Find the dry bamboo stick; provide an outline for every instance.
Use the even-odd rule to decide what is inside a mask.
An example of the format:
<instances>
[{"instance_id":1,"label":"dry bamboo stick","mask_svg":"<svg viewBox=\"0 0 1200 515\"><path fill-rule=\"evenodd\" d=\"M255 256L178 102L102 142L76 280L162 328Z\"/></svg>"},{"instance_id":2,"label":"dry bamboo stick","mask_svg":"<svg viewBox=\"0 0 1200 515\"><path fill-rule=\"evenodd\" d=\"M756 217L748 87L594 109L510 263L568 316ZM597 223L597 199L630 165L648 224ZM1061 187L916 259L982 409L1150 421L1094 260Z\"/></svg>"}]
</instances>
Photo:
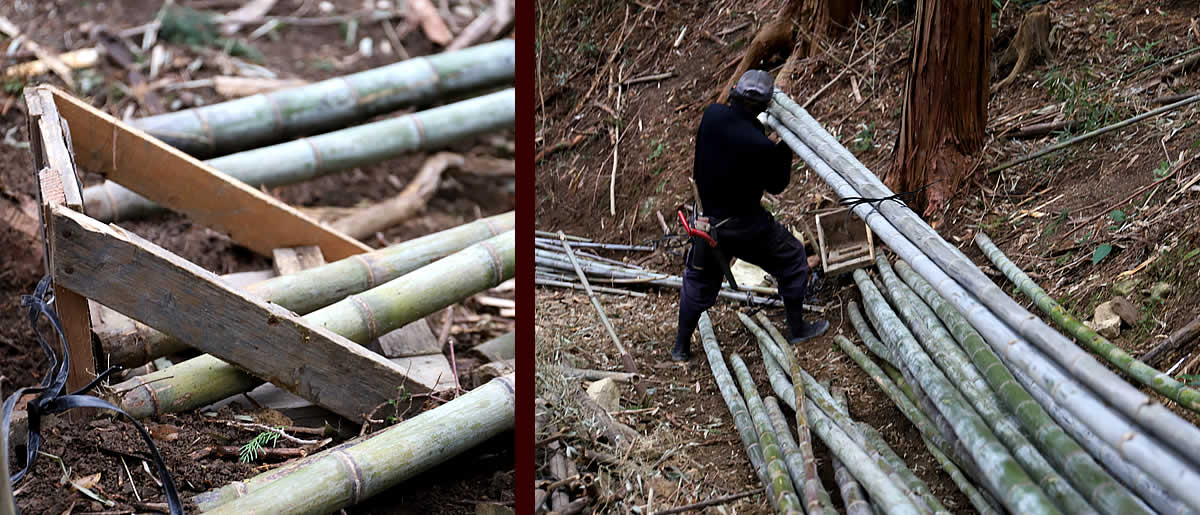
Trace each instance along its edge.
<instances>
[{"instance_id":1,"label":"dry bamboo stick","mask_svg":"<svg viewBox=\"0 0 1200 515\"><path fill-rule=\"evenodd\" d=\"M515 213L508 212L414 239L382 249L290 275L276 277L249 285L245 288L248 293L301 314L307 314L352 294L361 292L395 279L486 239L514 229ZM98 334L112 365L121 365L131 369L154 359L188 349L186 343L140 324L115 321L111 325L119 330Z\"/></svg>"},{"instance_id":2,"label":"dry bamboo stick","mask_svg":"<svg viewBox=\"0 0 1200 515\"><path fill-rule=\"evenodd\" d=\"M593 306L597 312L599 318L620 354L625 370L632 374L639 374L637 367L631 356L622 343L590 285L586 277L574 255L572 248L564 233L560 231L559 237L565 251L584 287ZM641 398L646 398L646 388L640 382L635 385Z\"/></svg>"},{"instance_id":3,"label":"dry bamboo stick","mask_svg":"<svg viewBox=\"0 0 1200 515\"><path fill-rule=\"evenodd\" d=\"M357 294L307 315L305 319L361 344L366 344L374 338L424 317L473 294L495 286L513 276L515 264L514 253L515 239L513 231L509 231L362 293ZM186 411L226 398L261 384L262 380L210 355L203 355L153 373L137 377L114 386L115 403L131 415L139 418L163 413Z\"/></svg>"},{"instance_id":4,"label":"dry bamboo stick","mask_svg":"<svg viewBox=\"0 0 1200 515\"><path fill-rule=\"evenodd\" d=\"M426 104L441 98L456 96L475 91L483 91L513 82L515 67L515 46L512 40L503 40L458 51L405 60L394 64L301 87L140 119L135 122L135 126L179 149L199 157L206 157L259 146L306 134L318 133L398 109L404 106Z\"/></svg>"},{"instance_id":5,"label":"dry bamboo stick","mask_svg":"<svg viewBox=\"0 0 1200 515\"><path fill-rule=\"evenodd\" d=\"M274 480L254 483L254 488L246 487L243 496L225 503L200 507L203 512L235 514L260 513L328 513L359 502L388 489L513 427L515 407L515 388L513 376L509 375L494 380L445 404L384 430L352 447L331 449L313 456L309 462Z\"/></svg>"}]
</instances>

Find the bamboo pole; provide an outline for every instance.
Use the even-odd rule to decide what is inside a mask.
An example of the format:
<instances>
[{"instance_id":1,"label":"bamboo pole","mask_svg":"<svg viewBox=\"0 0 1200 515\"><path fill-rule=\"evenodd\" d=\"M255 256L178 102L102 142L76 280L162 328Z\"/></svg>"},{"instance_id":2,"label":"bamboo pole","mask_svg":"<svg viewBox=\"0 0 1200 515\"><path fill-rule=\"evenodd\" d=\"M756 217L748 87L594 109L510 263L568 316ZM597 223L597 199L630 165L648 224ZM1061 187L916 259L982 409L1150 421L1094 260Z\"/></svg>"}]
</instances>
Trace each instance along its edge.
<instances>
[{"instance_id":1,"label":"bamboo pole","mask_svg":"<svg viewBox=\"0 0 1200 515\"><path fill-rule=\"evenodd\" d=\"M1079 491L1085 493L1096 508L1108 514L1146 513L1150 510L1140 500L1119 483L1084 451L1019 384L974 328L903 261L897 261L895 270L919 299L913 299L912 303L929 307L951 332L961 347L950 345L948 351L957 355L964 351L976 369L983 371L982 378L992 387L1009 410L1017 416L1024 428L1046 455Z\"/></svg>"},{"instance_id":2,"label":"bamboo pole","mask_svg":"<svg viewBox=\"0 0 1200 515\"><path fill-rule=\"evenodd\" d=\"M781 449L763 403L747 367L741 357L735 353L730 358L730 362L757 430L766 463L766 471L771 484L772 502L780 513L798 514L804 513L794 487Z\"/></svg>"},{"instance_id":3,"label":"bamboo pole","mask_svg":"<svg viewBox=\"0 0 1200 515\"><path fill-rule=\"evenodd\" d=\"M447 403L380 432L355 446L321 453L320 457L280 478L249 491L242 497L212 509L209 513L220 514L276 513L307 514L328 513L362 501L388 489L497 435L514 427L515 388L513 375L498 378Z\"/></svg>"},{"instance_id":4,"label":"bamboo pole","mask_svg":"<svg viewBox=\"0 0 1200 515\"><path fill-rule=\"evenodd\" d=\"M560 241L580 280L583 285L590 300L597 313L599 319L607 331L619 353L624 367L629 374L640 374L632 357L622 343L597 297L592 290L586 277L574 255L572 248L564 233L560 231L559 235ZM645 385L639 383L634 384L641 399L645 399L647 392Z\"/></svg>"},{"instance_id":5,"label":"bamboo pole","mask_svg":"<svg viewBox=\"0 0 1200 515\"><path fill-rule=\"evenodd\" d=\"M795 444L792 440L785 421L781 430L777 425L777 432L786 433L786 438L780 438L785 450L789 455L788 462L794 482L801 485L806 509L811 515L814 509L821 509L836 513L829 496L818 477L815 457L812 449L810 429L803 414L803 406L793 408L797 415L799 443ZM755 317L776 343L787 341L765 315L760 312ZM779 373L785 370L791 370L797 359L788 352L784 352L777 344L771 354L785 360ZM805 398L802 382L792 386L796 402L804 404ZM738 316L747 327L751 327L748 317L739 311ZM759 339L760 346L764 351L770 342ZM795 455L797 459L793 460L789 447L796 449ZM775 370L768 368L768 374L774 374Z\"/></svg>"},{"instance_id":6,"label":"bamboo pole","mask_svg":"<svg viewBox=\"0 0 1200 515\"><path fill-rule=\"evenodd\" d=\"M1035 446L1024 435L1016 418L1001 407L1001 401L972 363L931 309L897 277L886 257L880 255L875 262L895 306L918 342L924 347L926 353L941 369L988 425L1017 461L1052 500L1066 513L1097 513L1088 501L1052 466ZM1082 483L1082 491L1089 491L1094 485Z\"/></svg>"},{"instance_id":7,"label":"bamboo pole","mask_svg":"<svg viewBox=\"0 0 1200 515\"><path fill-rule=\"evenodd\" d=\"M942 450L955 448L947 444L943 435L936 429L926 413L917 407L914 400L906 396L894 382L858 348L843 335L837 335L833 338L840 348L866 372L919 431L927 448L976 509L983 515L999 515L998 511L993 505L966 477L960 469Z\"/></svg>"},{"instance_id":8,"label":"bamboo pole","mask_svg":"<svg viewBox=\"0 0 1200 515\"><path fill-rule=\"evenodd\" d=\"M508 231L376 287L354 295L307 315L304 319L364 345L376 337L420 319L473 294L495 286L513 276L515 265L514 253L515 239L513 231ZM114 385L115 403L132 416L137 418L197 408L253 388L264 381L210 355L203 355L164 369Z\"/></svg>"},{"instance_id":9,"label":"bamboo pole","mask_svg":"<svg viewBox=\"0 0 1200 515\"><path fill-rule=\"evenodd\" d=\"M835 472L835 480L838 484L840 493L848 515L875 515L870 505L867 501L861 488L842 462L835 457L832 461ZM833 388L831 393L836 403L843 407L847 407L844 391L839 388ZM866 424L860 424L862 429L870 442L871 435ZM877 442L872 444L879 448Z\"/></svg>"},{"instance_id":10,"label":"bamboo pole","mask_svg":"<svg viewBox=\"0 0 1200 515\"><path fill-rule=\"evenodd\" d=\"M912 211L891 201L874 205L860 204L853 209L897 254L912 265L980 331L990 345L1010 363L1038 371L1029 376L1047 389L1064 408L1069 409L1110 445L1126 447L1129 452L1148 458L1173 460L1159 440L1190 459L1190 463L1200 463L1200 430L1122 379L1066 337L1033 316L1000 289L959 250L944 240ZM778 131L782 139L842 197L887 197L894 193L804 111L777 90L775 104L767 112L781 116L784 122L769 117L768 124ZM1178 467L1156 467L1161 475L1200 475L1191 464ZM1117 420L1134 420L1140 427L1112 424L1114 410L1123 416ZM1200 489L1187 492L1179 489L1178 495L1200 497ZM1157 438L1127 439L1129 432ZM1200 499L1188 504L1200 511ZM799 137L815 145L811 150ZM1069 371L1070 376L1059 372L1060 367ZM1080 385L1086 385L1090 391L1080 390Z\"/></svg>"},{"instance_id":11,"label":"bamboo pole","mask_svg":"<svg viewBox=\"0 0 1200 515\"><path fill-rule=\"evenodd\" d=\"M627 279L641 283L678 289L682 289L682 277L666 274L652 274L645 272L624 270L598 263L580 263L584 270L590 275L614 279ZM778 307L783 305L781 301L732 290L724 286L719 292L720 297L739 302L751 302L755 305L773 306ZM562 270L572 270L568 261L545 251L535 250L535 264ZM806 304L805 309L815 310L820 309ZM596 282L605 282L601 280Z\"/></svg>"},{"instance_id":12,"label":"bamboo pole","mask_svg":"<svg viewBox=\"0 0 1200 515\"><path fill-rule=\"evenodd\" d=\"M1057 324L1072 335L1076 340L1126 374L1191 411L1200 413L1200 392L1181 383L1137 359L1105 338L1070 314L1035 282L1019 268L982 232L977 232L974 241L994 265Z\"/></svg>"},{"instance_id":13,"label":"bamboo pole","mask_svg":"<svg viewBox=\"0 0 1200 515\"><path fill-rule=\"evenodd\" d=\"M796 406L797 399L806 399L804 392L792 386L792 382L785 379L777 361L769 352L764 352L763 361L771 375L773 390L796 412L797 423L810 427L838 459L842 461L884 511L889 515L927 513L918 509L906 492L880 467L878 462L869 456L856 442L819 408L812 403L803 402ZM793 366L795 384L804 384L800 377L801 368L794 361ZM765 349L761 342L760 349Z\"/></svg>"},{"instance_id":14,"label":"bamboo pole","mask_svg":"<svg viewBox=\"0 0 1200 515\"><path fill-rule=\"evenodd\" d=\"M1120 448L1125 458L1139 467L1192 509L1200 511L1200 490L1182 487L1200 481L1200 473L1192 463L1176 454L1176 448L1198 439L1188 436L1197 430L1144 395L1129 389L1129 385L1068 341L1045 332L1046 327L1006 297L989 279L971 271L979 272L958 250L950 246L920 220L894 211L886 201L878 207L862 203L852 208L896 254L907 261L978 330L988 344L1020 378L1024 377L1046 391L1055 404L1042 406L1057 416L1055 409L1065 410L1082 422L1106 447ZM871 174L810 118L802 130L826 156L839 162L858 186L872 196L886 196L891 193ZM766 121L794 151L842 197L859 197L863 194L829 165L774 116L787 116L775 109ZM1030 345L1003 321L1008 320L1027 334L1035 334L1038 346ZM994 313L980 302L964 285L984 296L991 296L988 301L998 312ZM912 241L921 241L925 249L936 249L938 264ZM1083 382L1104 396L1104 401L1083 386ZM897 228L904 227L914 240ZM890 211L890 218L877 215ZM945 270L954 271L955 277L950 277Z\"/></svg>"},{"instance_id":15,"label":"bamboo pole","mask_svg":"<svg viewBox=\"0 0 1200 515\"><path fill-rule=\"evenodd\" d=\"M512 83L515 69L515 46L512 40L504 40L463 50L405 60L389 65L308 85L140 119L133 122L136 127L194 156L207 157L260 146L295 137L341 127L406 106L427 104L444 98L460 96Z\"/></svg>"},{"instance_id":16,"label":"bamboo pole","mask_svg":"<svg viewBox=\"0 0 1200 515\"><path fill-rule=\"evenodd\" d=\"M774 498L775 494L771 487L772 483L768 479L765 466L765 458L748 408L734 381L733 377L726 365L712 327L711 321L706 311L701 316L698 326L704 350L717 386L731 414L736 429L747 452L748 459L766 490L769 498Z\"/></svg>"},{"instance_id":17,"label":"bamboo pole","mask_svg":"<svg viewBox=\"0 0 1200 515\"><path fill-rule=\"evenodd\" d=\"M963 442L982 474L981 480L988 488L1009 510L1019 513L1061 513L1030 478L963 396L920 348L912 336L888 306L865 272L860 269L853 273L868 309L880 319L880 331L900 359L911 366L914 377L909 380L921 386L952 426L956 434Z\"/></svg>"},{"instance_id":18,"label":"bamboo pole","mask_svg":"<svg viewBox=\"0 0 1200 515\"><path fill-rule=\"evenodd\" d=\"M932 492L927 483L920 479L877 433L872 436L875 430L865 423L851 421L863 435L865 443L877 452L897 474L898 477L908 489L919 494L935 513L942 514L949 514L948 510ZM824 380L819 384L827 390L833 403L833 407L848 418L850 414L844 395L839 396L840 388L837 392L829 386L830 381Z\"/></svg>"},{"instance_id":19,"label":"bamboo pole","mask_svg":"<svg viewBox=\"0 0 1200 515\"><path fill-rule=\"evenodd\" d=\"M810 376L800 368L796 360L792 360L792 380L787 378L780 364L784 360L778 357L781 353L764 330L746 316L741 320L757 339L772 387L780 398L797 413L797 422L801 424L800 413L803 412L806 425L812 420L814 409L833 421L837 431L846 436L859 452L870 460L870 468L882 474L882 478L904 498L903 503L922 513L934 512L921 496L907 487L893 470L874 449L867 445L858 428L846 416L835 409L828 393ZM864 483L875 480L860 476L861 470L854 473L874 495L891 495L888 485L875 484L869 485ZM802 399L814 401L809 403Z\"/></svg>"},{"instance_id":20,"label":"bamboo pole","mask_svg":"<svg viewBox=\"0 0 1200 515\"><path fill-rule=\"evenodd\" d=\"M443 148L453 143L479 135L511 127L515 118L515 94L513 88L402 116L207 160L207 164L225 174L255 187L294 184L339 171L400 156L409 153ZM93 218L108 222L137 218L161 210L160 206L125 187L110 181L85 188L83 194L86 210Z\"/></svg>"},{"instance_id":21,"label":"bamboo pole","mask_svg":"<svg viewBox=\"0 0 1200 515\"><path fill-rule=\"evenodd\" d=\"M443 231L413 239L385 248L293 274L271 278L244 287L248 293L301 314L307 314L352 294L358 293L388 282L487 239L514 229L515 215L511 212L481 219ZM115 323L116 332L98 333L110 364L133 368L163 356L189 349L186 343L138 323L132 324Z\"/></svg>"},{"instance_id":22,"label":"bamboo pole","mask_svg":"<svg viewBox=\"0 0 1200 515\"><path fill-rule=\"evenodd\" d=\"M807 515L823 515L827 511L831 514L836 513L829 495L825 490L817 474L815 458L809 446L805 453L792 437L787 420L780 407L776 397L768 396L764 401L767 413L777 436L781 450L783 451L788 469L794 484L801 484L800 495ZM808 432L807 425L799 430ZM811 438L805 434L804 438Z\"/></svg>"}]
</instances>

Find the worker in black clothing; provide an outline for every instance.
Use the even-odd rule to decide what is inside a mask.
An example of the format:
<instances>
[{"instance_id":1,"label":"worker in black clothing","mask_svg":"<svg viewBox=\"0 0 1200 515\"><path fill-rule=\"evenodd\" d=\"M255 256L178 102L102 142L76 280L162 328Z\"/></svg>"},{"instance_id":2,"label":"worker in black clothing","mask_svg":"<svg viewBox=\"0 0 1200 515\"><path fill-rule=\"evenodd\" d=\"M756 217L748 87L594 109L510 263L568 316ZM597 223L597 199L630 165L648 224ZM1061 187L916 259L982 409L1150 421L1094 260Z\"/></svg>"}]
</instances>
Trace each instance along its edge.
<instances>
[{"instance_id":1,"label":"worker in black clothing","mask_svg":"<svg viewBox=\"0 0 1200 515\"><path fill-rule=\"evenodd\" d=\"M713 104L706 109L697 132L693 174L704 215L708 217L720 253L715 253L704 244L692 244L683 275L677 335L671 358L680 362L690 359L690 341L701 314L714 304L720 290L724 268L718 259L739 258L760 267L775 278L784 301L791 343L796 344L824 334L830 324L824 320L808 323L801 316L810 273L803 245L765 210L760 203L763 191L780 194L789 183L793 152L782 142L774 143L767 137L763 125L755 118L765 110L773 92L773 79L766 71L750 70L745 73L731 92L729 104Z\"/></svg>"}]
</instances>

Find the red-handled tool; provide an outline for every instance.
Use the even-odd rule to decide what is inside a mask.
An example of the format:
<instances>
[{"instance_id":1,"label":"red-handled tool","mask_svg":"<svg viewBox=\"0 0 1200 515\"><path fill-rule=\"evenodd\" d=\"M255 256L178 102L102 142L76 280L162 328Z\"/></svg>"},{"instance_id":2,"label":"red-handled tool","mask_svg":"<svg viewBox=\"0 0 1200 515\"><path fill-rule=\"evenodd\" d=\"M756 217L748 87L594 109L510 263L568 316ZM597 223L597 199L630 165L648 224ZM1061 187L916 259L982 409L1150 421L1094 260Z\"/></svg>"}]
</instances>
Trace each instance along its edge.
<instances>
[{"instance_id":1,"label":"red-handled tool","mask_svg":"<svg viewBox=\"0 0 1200 515\"><path fill-rule=\"evenodd\" d=\"M681 211L677 211L678 216L685 230L688 235L698 237L706 241L710 247L716 247L717 243L707 232L694 228L689 225L683 212Z\"/></svg>"}]
</instances>

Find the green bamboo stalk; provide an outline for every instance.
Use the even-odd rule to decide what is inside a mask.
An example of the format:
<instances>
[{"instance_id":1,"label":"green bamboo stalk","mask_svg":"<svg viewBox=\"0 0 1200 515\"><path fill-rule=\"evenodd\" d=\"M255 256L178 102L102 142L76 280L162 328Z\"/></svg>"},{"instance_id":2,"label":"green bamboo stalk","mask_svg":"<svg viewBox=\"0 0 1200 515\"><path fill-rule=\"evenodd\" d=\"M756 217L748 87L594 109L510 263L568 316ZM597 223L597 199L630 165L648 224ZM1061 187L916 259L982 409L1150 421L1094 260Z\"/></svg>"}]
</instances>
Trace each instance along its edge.
<instances>
[{"instance_id":1,"label":"green bamboo stalk","mask_svg":"<svg viewBox=\"0 0 1200 515\"><path fill-rule=\"evenodd\" d=\"M140 129L196 157L214 156L341 127L407 106L421 105L490 89L513 83L515 68L515 46L512 40L503 40L454 52L448 52L410 59L381 67L312 84L190 109L138 119L133 124Z\"/></svg>"},{"instance_id":2,"label":"green bamboo stalk","mask_svg":"<svg viewBox=\"0 0 1200 515\"><path fill-rule=\"evenodd\" d=\"M1020 384L974 328L920 276L905 262L897 261L895 269L905 282L937 315L949 330L976 368L983 371L984 378L1008 408L1021 422L1027 434L1031 435L1045 454L1079 491L1085 492L1097 508L1105 513L1147 513L1144 503L1117 481L1064 431Z\"/></svg>"},{"instance_id":3,"label":"green bamboo stalk","mask_svg":"<svg viewBox=\"0 0 1200 515\"><path fill-rule=\"evenodd\" d=\"M745 401L739 391L731 373L725 363L708 315L706 311L701 316L698 326L704 351L719 390L730 412L751 464L763 485L766 487L768 496L773 499L772 483L767 479L764 456L754 424Z\"/></svg>"},{"instance_id":4,"label":"green bamboo stalk","mask_svg":"<svg viewBox=\"0 0 1200 515\"><path fill-rule=\"evenodd\" d=\"M873 464L907 497L914 508L924 513L933 513L933 510L920 493L909 489L896 470L873 448L867 444L859 429L848 416L835 408L828 392L813 378L798 366L798 360L792 360L793 366L791 383L785 376L780 365L782 351L771 341L771 337L748 317L742 316L741 321L757 337L773 390L796 412L803 410L807 411L810 403L804 402L798 407L797 402L802 399L811 400L818 410L826 414L851 440L862 451L872 459ZM802 388L794 387L801 384Z\"/></svg>"},{"instance_id":5,"label":"green bamboo stalk","mask_svg":"<svg viewBox=\"0 0 1200 515\"><path fill-rule=\"evenodd\" d=\"M900 360L912 367L915 382L924 390L953 427L955 433L963 442L982 474L980 479L997 498L1011 511L1019 513L1061 513L1024 471L981 418L970 407L969 403L921 349L913 337L888 306L865 272L860 269L854 271L854 277L863 295L866 307L879 318L881 335L888 340Z\"/></svg>"},{"instance_id":6,"label":"green bamboo stalk","mask_svg":"<svg viewBox=\"0 0 1200 515\"><path fill-rule=\"evenodd\" d=\"M928 513L919 509L900 485L894 483L888 473L881 469L878 462L872 458L820 409L811 403L803 402L797 407L796 400L806 398L801 386L790 389L788 381L773 381L772 386L783 399L795 411L798 423L811 428L837 458L843 462L855 477L869 493L874 501L889 515ZM772 368L779 369L779 363L768 353L764 353L764 363L770 372ZM801 370L797 362L792 362L796 386L804 384L799 375ZM784 395L790 391L792 395Z\"/></svg>"},{"instance_id":7,"label":"green bamboo stalk","mask_svg":"<svg viewBox=\"0 0 1200 515\"><path fill-rule=\"evenodd\" d=\"M927 415L937 430L943 437L944 441L951 442L953 446L949 449L956 462L968 470L972 477L981 477L978 467L967 450L964 442L958 438L951 424L937 407L933 400L918 387L913 388L904 377L912 377L913 373L905 367L903 362L891 362L887 359L896 360L892 350L882 343L876 340L873 345L868 345L868 349L883 361L882 365L895 382L920 410ZM866 310L867 317L875 327L883 327L873 311ZM905 370L902 376L900 370Z\"/></svg>"},{"instance_id":8,"label":"green bamboo stalk","mask_svg":"<svg viewBox=\"0 0 1200 515\"><path fill-rule=\"evenodd\" d=\"M867 444L878 452L897 474L900 479L909 490L918 493L922 498L932 509L934 513L945 514L950 513L944 505L932 492L927 483L920 479L877 433L872 437L874 430L869 425L859 422L853 422L862 433ZM835 408L845 415L849 417L848 405L840 389L829 388L829 380L821 381L822 386L829 391Z\"/></svg>"},{"instance_id":9,"label":"green bamboo stalk","mask_svg":"<svg viewBox=\"0 0 1200 515\"><path fill-rule=\"evenodd\" d=\"M890 349L885 346L874 334L870 326L864 318L857 302L851 300L848 305L848 315L852 325L869 350L877 356L893 366L897 366L897 362Z\"/></svg>"},{"instance_id":10,"label":"green bamboo stalk","mask_svg":"<svg viewBox=\"0 0 1200 515\"><path fill-rule=\"evenodd\" d=\"M874 512L859 485L842 462L835 457L832 461L835 473L835 480L838 484L840 493L848 515L874 515ZM847 407L844 391L839 388L833 388L831 393L835 402L843 408ZM862 429L865 433L868 427L863 425ZM871 435L867 432L868 442Z\"/></svg>"},{"instance_id":11,"label":"green bamboo stalk","mask_svg":"<svg viewBox=\"0 0 1200 515\"><path fill-rule=\"evenodd\" d=\"M1137 359L1102 336L1070 314L1035 282L1002 253L982 231L975 236L975 242L994 265L1057 324L1072 335L1076 340L1120 370L1136 380L1191 411L1200 413L1200 391L1191 388Z\"/></svg>"},{"instance_id":12,"label":"green bamboo stalk","mask_svg":"<svg viewBox=\"0 0 1200 515\"><path fill-rule=\"evenodd\" d=\"M800 448L792 436L787 420L780 407L776 397L768 396L764 400L767 413L777 435L780 447L784 453L786 462L794 484L802 485L800 493L807 515L822 515L827 511L831 514L836 513L829 495L825 490L817 474L816 463L810 447L806 451ZM807 433L808 429L806 425L798 430ZM806 433L802 438L810 438Z\"/></svg>"},{"instance_id":13,"label":"green bamboo stalk","mask_svg":"<svg viewBox=\"0 0 1200 515\"><path fill-rule=\"evenodd\" d=\"M360 502L407 480L434 466L462 453L495 436L514 427L515 397L514 377L510 374L493 380L447 403L380 432L355 446L323 452L320 458L281 477L250 490L244 496L213 508L210 512L216 514L283 513L294 514L310 514L329 513Z\"/></svg>"},{"instance_id":14,"label":"green bamboo stalk","mask_svg":"<svg viewBox=\"0 0 1200 515\"><path fill-rule=\"evenodd\" d=\"M919 343L973 407L1010 451L1016 460L1030 475L1050 498L1066 513L1097 513L1087 500L1052 466L1035 446L1025 437L1016 418L1001 407L1001 401L986 382L931 309L897 277L885 256L879 256L876 261L881 276L900 314ZM1091 485L1082 486L1085 492Z\"/></svg>"},{"instance_id":15,"label":"green bamboo stalk","mask_svg":"<svg viewBox=\"0 0 1200 515\"><path fill-rule=\"evenodd\" d=\"M416 238L375 251L355 256L293 274L276 277L246 286L245 290L256 297L279 305L299 314L307 314L353 294L362 292L388 282L487 239L514 229L515 215L511 212L481 219L443 231ZM187 344L168 335L143 326L132 332L118 324L121 330L115 333L102 333L98 335L103 343L109 364L134 368L157 358L189 349Z\"/></svg>"},{"instance_id":16,"label":"green bamboo stalk","mask_svg":"<svg viewBox=\"0 0 1200 515\"><path fill-rule=\"evenodd\" d=\"M803 513L802 505L796 493L781 449L763 403L747 367L741 357L735 353L730 358L730 363L741 388L742 393L756 427L766 462L766 470L772 486L773 503L780 513Z\"/></svg>"},{"instance_id":17,"label":"green bamboo stalk","mask_svg":"<svg viewBox=\"0 0 1200 515\"><path fill-rule=\"evenodd\" d=\"M985 515L998 514L997 510L967 478L955 463L947 457L943 449L953 449L963 454L961 460L968 464L966 452L957 439L952 446L947 442L945 436L937 429L929 418L884 372L881 368L869 359L865 353L842 335L837 335L833 338L840 348L866 372L919 431L926 446L945 471L949 474L959 488L980 513Z\"/></svg>"},{"instance_id":18,"label":"green bamboo stalk","mask_svg":"<svg viewBox=\"0 0 1200 515\"><path fill-rule=\"evenodd\" d=\"M324 327L359 344L369 343L373 338L417 320L513 277L515 266L515 231L508 231L369 290L349 297L305 316L306 321ZM132 416L139 418L197 408L253 388L264 381L210 355L203 355L155 372L134 378L114 386L115 403Z\"/></svg>"},{"instance_id":19,"label":"green bamboo stalk","mask_svg":"<svg viewBox=\"0 0 1200 515\"><path fill-rule=\"evenodd\" d=\"M515 117L515 90L509 89L419 112L305 138L210 159L205 163L220 171L253 187L286 185L307 181L317 177L414 152L434 150L483 134L512 127ZM134 219L161 210L160 206L129 189L110 181L85 188L83 192L86 212L94 218L107 222Z\"/></svg>"}]
</instances>

